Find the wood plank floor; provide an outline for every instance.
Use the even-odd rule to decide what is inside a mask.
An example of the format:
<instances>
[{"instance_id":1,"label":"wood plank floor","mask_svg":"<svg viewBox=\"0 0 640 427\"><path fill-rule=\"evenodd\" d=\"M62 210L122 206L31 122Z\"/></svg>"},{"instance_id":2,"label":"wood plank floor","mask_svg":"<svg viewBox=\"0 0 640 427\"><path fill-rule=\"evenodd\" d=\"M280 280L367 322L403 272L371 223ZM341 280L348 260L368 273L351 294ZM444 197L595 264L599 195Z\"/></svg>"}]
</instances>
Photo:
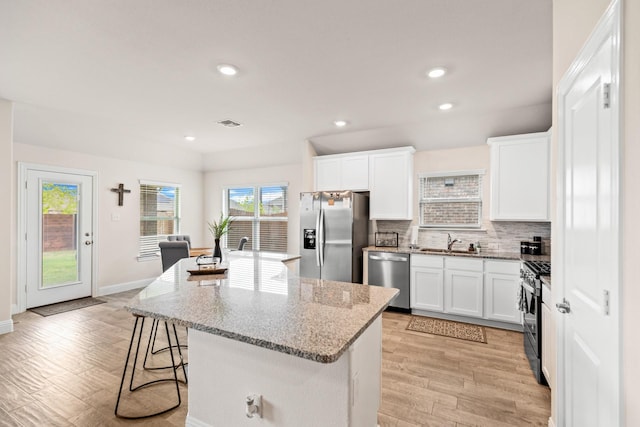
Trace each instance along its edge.
<instances>
[{"instance_id":1,"label":"wood plank floor","mask_svg":"<svg viewBox=\"0 0 640 427\"><path fill-rule=\"evenodd\" d=\"M113 413L124 362L133 326L133 317L120 307L138 290L105 297L108 303L47 317L27 312L14 316L14 333L0 335L0 426L77 426L81 427L123 425L183 426L187 411L187 387L181 384L182 405L174 411L147 420L131 421L116 418ZM380 426L501 426L546 425L550 410L550 389L535 382L522 349L522 334L487 328L487 345L405 330L410 316L387 312L383 316L383 354L382 401L379 416ZM151 412L171 405L176 390L170 383L125 395L121 408L128 413ZM146 373L136 379L136 383L154 375Z\"/></svg>"}]
</instances>

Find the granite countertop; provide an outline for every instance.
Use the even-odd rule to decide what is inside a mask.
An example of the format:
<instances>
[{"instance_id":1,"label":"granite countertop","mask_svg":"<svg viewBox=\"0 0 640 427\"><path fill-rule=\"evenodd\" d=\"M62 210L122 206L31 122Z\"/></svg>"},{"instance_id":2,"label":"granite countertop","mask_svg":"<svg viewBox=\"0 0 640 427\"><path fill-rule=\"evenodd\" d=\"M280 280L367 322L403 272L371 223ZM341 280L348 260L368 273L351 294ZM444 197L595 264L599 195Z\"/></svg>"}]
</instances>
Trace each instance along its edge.
<instances>
[{"instance_id":1,"label":"granite countertop","mask_svg":"<svg viewBox=\"0 0 640 427\"><path fill-rule=\"evenodd\" d=\"M346 350L383 311L399 291L394 289L316 279L299 278L283 264L298 257L285 254L271 254L256 252L229 252L227 273L222 275L191 275L186 270L197 269L194 258L180 260L124 306L133 314L169 321L175 324L218 335L322 363L335 362Z\"/></svg>"},{"instance_id":2,"label":"granite countertop","mask_svg":"<svg viewBox=\"0 0 640 427\"><path fill-rule=\"evenodd\" d=\"M524 255L517 252L493 251L487 250L483 250L478 254L473 252L461 251L444 252L434 251L423 251L419 249L414 249L406 247L393 248L369 246L363 249L365 251L374 251L391 252L413 254L450 256L467 257L485 259L493 259L514 260L518 261L522 260L526 261L533 260L547 261L551 258L547 255Z\"/></svg>"}]
</instances>

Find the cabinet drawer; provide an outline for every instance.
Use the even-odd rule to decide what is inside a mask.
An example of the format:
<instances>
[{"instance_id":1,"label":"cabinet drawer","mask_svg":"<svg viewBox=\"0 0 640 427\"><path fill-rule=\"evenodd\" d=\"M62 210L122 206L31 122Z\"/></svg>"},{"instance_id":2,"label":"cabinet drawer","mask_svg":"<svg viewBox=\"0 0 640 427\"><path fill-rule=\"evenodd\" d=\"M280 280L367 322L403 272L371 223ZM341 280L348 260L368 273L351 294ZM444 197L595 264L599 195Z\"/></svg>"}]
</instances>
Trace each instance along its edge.
<instances>
[{"instance_id":1,"label":"cabinet drawer","mask_svg":"<svg viewBox=\"0 0 640 427\"><path fill-rule=\"evenodd\" d=\"M505 261L489 260L485 260L485 273L494 273L512 275L519 275L520 269L520 261Z\"/></svg>"},{"instance_id":2,"label":"cabinet drawer","mask_svg":"<svg viewBox=\"0 0 640 427\"><path fill-rule=\"evenodd\" d=\"M411 267L425 267L436 268L443 269L443 258L445 257L439 256L423 255L419 255L411 254Z\"/></svg>"},{"instance_id":3,"label":"cabinet drawer","mask_svg":"<svg viewBox=\"0 0 640 427\"><path fill-rule=\"evenodd\" d=\"M448 269L470 271L483 272L483 260L479 259L472 259L460 257L445 257L445 268Z\"/></svg>"}]
</instances>

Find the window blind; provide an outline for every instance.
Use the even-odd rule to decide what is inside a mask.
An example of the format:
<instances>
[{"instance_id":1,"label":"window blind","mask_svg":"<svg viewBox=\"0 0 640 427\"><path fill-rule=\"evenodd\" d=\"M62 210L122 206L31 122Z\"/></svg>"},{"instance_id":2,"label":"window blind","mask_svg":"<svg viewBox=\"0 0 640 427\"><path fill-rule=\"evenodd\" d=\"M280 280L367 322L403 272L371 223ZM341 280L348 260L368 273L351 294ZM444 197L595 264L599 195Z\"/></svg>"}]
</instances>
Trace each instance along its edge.
<instances>
[{"instance_id":1,"label":"window blind","mask_svg":"<svg viewBox=\"0 0 640 427\"><path fill-rule=\"evenodd\" d=\"M287 185L263 185L265 186L242 187L227 188L225 201L226 213L234 218L227 237L227 247L235 248L242 237L250 237L245 249L278 252L287 252L288 224L288 208Z\"/></svg>"},{"instance_id":2,"label":"window blind","mask_svg":"<svg viewBox=\"0 0 640 427\"><path fill-rule=\"evenodd\" d=\"M473 171L445 174L424 174L419 176L420 208L420 226L431 227L480 228L482 221L482 172Z\"/></svg>"},{"instance_id":3,"label":"window blind","mask_svg":"<svg viewBox=\"0 0 640 427\"><path fill-rule=\"evenodd\" d=\"M140 181L140 226L139 249L139 257L143 258L148 257L157 256L159 250L158 242L166 239L167 235L175 234L179 234L180 218L180 189L179 185L146 181Z\"/></svg>"}]
</instances>

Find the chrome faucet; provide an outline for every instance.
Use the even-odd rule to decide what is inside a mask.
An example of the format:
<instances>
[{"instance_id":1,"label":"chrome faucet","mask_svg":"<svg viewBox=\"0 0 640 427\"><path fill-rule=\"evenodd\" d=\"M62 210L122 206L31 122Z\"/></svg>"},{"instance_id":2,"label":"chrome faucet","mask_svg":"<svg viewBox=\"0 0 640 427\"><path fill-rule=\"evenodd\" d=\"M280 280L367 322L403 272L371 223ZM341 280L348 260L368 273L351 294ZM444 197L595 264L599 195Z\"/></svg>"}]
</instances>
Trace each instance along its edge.
<instances>
[{"instance_id":1,"label":"chrome faucet","mask_svg":"<svg viewBox=\"0 0 640 427\"><path fill-rule=\"evenodd\" d=\"M452 251L452 247L456 242L462 243L462 241L458 239L457 238L452 240L450 233L448 233L448 240L447 247L447 251L450 252Z\"/></svg>"}]
</instances>

